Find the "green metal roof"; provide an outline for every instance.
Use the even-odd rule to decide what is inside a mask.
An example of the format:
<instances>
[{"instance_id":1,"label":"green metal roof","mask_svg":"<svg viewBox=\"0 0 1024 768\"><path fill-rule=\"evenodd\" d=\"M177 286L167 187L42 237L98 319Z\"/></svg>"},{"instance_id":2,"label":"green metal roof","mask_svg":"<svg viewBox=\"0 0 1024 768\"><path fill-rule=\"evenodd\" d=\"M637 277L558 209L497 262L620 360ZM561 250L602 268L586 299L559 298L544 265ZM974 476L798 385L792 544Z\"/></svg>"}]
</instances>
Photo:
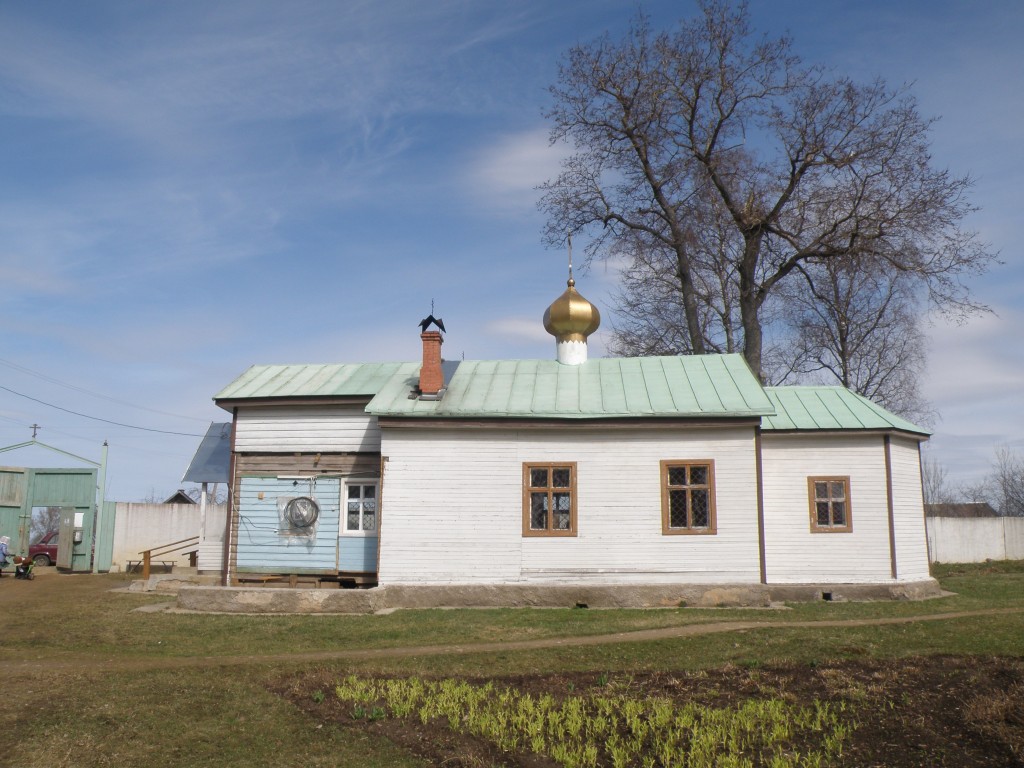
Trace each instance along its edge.
<instances>
[{"instance_id":1,"label":"green metal roof","mask_svg":"<svg viewBox=\"0 0 1024 768\"><path fill-rule=\"evenodd\" d=\"M252 366L215 396L215 400L309 397L354 396L374 396L389 381L397 375L418 375L419 363L399 363L395 363L265 365Z\"/></svg>"},{"instance_id":2,"label":"green metal roof","mask_svg":"<svg viewBox=\"0 0 1024 768\"><path fill-rule=\"evenodd\" d=\"M762 387L740 355L691 355L658 357L594 359L579 365L563 365L554 360L465 361L444 363L449 385L440 401L409 397L417 386L420 362L275 365L252 366L214 397L218 401L324 397L369 397L366 411L372 415L423 418L554 418L570 419L640 417L762 417L763 430L897 430L923 435L930 433L843 387Z\"/></svg>"},{"instance_id":3,"label":"green metal roof","mask_svg":"<svg viewBox=\"0 0 1024 768\"><path fill-rule=\"evenodd\" d=\"M866 398L840 386L789 386L764 388L774 406L775 414L764 416L761 427L765 430L833 430L893 429L925 435L931 434L926 430L888 411Z\"/></svg>"},{"instance_id":4,"label":"green metal roof","mask_svg":"<svg viewBox=\"0 0 1024 768\"><path fill-rule=\"evenodd\" d=\"M625 417L753 417L774 413L774 408L742 357L738 355L686 356L594 359L579 365L563 365L554 360L461 361L441 400L409 399L409 393L416 383L418 367L389 381L369 404L366 411L379 416L454 418L596 418Z\"/></svg>"}]
</instances>

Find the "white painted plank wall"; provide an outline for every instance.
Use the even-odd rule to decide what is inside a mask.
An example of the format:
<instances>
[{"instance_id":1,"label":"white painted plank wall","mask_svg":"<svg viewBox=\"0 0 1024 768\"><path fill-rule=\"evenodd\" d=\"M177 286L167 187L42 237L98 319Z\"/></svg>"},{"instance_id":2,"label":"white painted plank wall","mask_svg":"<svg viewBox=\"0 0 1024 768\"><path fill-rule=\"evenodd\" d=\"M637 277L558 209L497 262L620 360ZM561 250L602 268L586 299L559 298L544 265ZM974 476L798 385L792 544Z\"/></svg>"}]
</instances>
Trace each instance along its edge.
<instances>
[{"instance_id":1,"label":"white painted plank wall","mask_svg":"<svg viewBox=\"0 0 1024 768\"><path fill-rule=\"evenodd\" d=\"M648 432L548 434L540 437L528 432L520 435L518 462L577 460L578 534L576 538L526 538L523 542L523 572L526 577L556 579L577 575L591 580L630 581L638 582L749 583L759 581L753 429L745 428L655 433ZM663 535L662 530L660 460L714 460L717 535Z\"/></svg>"},{"instance_id":2,"label":"white painted plank wall","mask_svg":"<svg viewBox=\"0 0 1024 768\"><path fill-rule=\"evenodd\" d=\"M753 435L751 428L704 429L670 432L549 430L497 431L433 431L385 428L382 452L388 459L385 470L380 581L386 583L557 581L674 582L717 583L759 581ZM713 536L664 536L661 532L660 465L662 459L714 459L719 533ZM577 461L578 537L522 537L522 467L524 462Z\"/></svg>"},{"instance_id":3,"label":"white painted plank wall","mask_svg":"<svg viewBox=\"0 0 1024 768\"><path fill-rule=\"evenodd\" d=\"M883 438L877 435L816 437L800 435L780 435L765 433L762 440L767 576L768 583L846 583L891 582L888 516ZM850 476L851 533L810 533L808 476Z\"/></svg>"},{"instance_id":4,"label":"white painted plank wall","mask_svg":"<svg viewBox=\"0 0 1024 768\"><path fill-rule=\"evenodd\" d=\"M897 576L899 581L919 581L929 578L928 547L924 515L918 443L908 439L892 437L890 450L893 480L894 524L897 561Z\"/></svg>"},{"instance_id":5,"label":"white painted plank wall","mask_svg":"<svg viewBox=\"0 0 1024 768\"><path fill-rule=\"evenodd\" d=\"M285 453L294 452L380 452L380 432L376 418L365 413L363 405L340 405L335 406L300 406L239 408L235 431L235 450L241 452Z\"/></svg>"},{"instance_id":6,"label":"white painted plank wall","mask_svg":"<svg viewBox=\"0 0 1024 768\"><path fill-rule=\"evenodd\" d=\"M519 579L521 535L520 501L510 504L521 498L522 480L512 432L436 431L385 428L381 453L386 457L382 493L380 562L378 576L380 583L453 583L514 581Z\"/></svg>"}]
</instances>

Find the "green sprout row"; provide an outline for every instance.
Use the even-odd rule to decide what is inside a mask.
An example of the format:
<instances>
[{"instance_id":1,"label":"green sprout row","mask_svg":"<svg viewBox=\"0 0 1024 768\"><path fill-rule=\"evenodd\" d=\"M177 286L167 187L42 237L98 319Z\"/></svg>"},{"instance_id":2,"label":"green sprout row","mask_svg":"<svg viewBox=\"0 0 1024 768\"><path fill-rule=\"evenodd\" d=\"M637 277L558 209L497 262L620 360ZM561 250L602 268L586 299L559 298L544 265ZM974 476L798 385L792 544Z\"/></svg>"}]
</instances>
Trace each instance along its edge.
<instances>
[{"instance_id":1,"label":"green sprout row","mask_svg":"<svg viewBox=\"0 0 1024 768\"><path fill-rule=\"evenodd\" d=\"M822 768L836 763L856 724L840 719L846 710L844 701L835 706L815 700L812 706L797 706L776 698L747 701L736 707L716 708L690 703L678 705L664 698L637 699L623 695L601 696L569 696L558 700L547 694L537 697L507 687L497 688L491 683L477 686L460 680L382 679L348 677L335 688L339 700L353 705L353 713L371 712L400 719L418 718L421 723L444 722L453 730L486 739L506 754L531 752L548 757L566 768L595 768L599 766L657 768ZM812 743L818 747L799 752L797 744Z\"/></svg>"}]
</instances>

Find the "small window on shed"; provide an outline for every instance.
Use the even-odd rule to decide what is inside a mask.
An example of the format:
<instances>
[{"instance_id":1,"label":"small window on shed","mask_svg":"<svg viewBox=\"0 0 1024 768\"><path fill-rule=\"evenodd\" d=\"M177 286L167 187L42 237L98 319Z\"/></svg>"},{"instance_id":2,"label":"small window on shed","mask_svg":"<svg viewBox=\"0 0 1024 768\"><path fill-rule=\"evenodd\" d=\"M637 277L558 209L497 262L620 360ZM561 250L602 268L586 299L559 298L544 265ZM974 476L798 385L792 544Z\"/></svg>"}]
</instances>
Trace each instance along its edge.
<instances>
[{"instance_id":1,"label":"small window on shed","mask_svg":"<svg viewBox=\"0 0 1024 768\"><path fill-rule=\"evenodd\" d=\"M850 502L850 477L809 477L808 481L810 509L810 532L852 532L852 524Z\"/></svg>"}]
</instances>

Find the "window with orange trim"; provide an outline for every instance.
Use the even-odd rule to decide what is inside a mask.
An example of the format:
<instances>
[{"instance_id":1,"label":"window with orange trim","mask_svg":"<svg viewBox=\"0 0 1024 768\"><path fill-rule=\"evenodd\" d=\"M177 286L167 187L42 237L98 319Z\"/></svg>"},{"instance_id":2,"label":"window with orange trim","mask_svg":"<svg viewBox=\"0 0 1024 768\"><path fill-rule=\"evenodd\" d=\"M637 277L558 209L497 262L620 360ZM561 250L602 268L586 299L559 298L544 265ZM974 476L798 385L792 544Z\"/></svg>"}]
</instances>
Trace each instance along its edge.
<instances>
[{"instance_id":1,"label":"window with orange trim","mask_svg":"<svg viewBox=\"0 0 1024 768\"><path fill-rule=\"evenodd\" d=\"M852 524L850 500L850 477L808 477L810 509L810 528L812 532L852 532Z\"/></svg>"},{"instance_id":2,"label":"window with orange trim","mask_svg":"<svg viewBox=\"0 0 1024 768\"><path fill-rule=\"evenodd\" d=\"M714 462L710 460L689 461L661 461L662 503L662 522L663 534L715 534L717 529L714 480Z\"/></svg>"},{"instance_id":3,"label":"window with orange trim","mask_svg":"<svg viewBox=\"0 0 1024 768\"><path fill-rule=\"evenodd\" d=\"M576 536L576 466L575 462L556 463L523 463L524 482L523 503L523 536Z\"/></svg>"}]
</instances>

